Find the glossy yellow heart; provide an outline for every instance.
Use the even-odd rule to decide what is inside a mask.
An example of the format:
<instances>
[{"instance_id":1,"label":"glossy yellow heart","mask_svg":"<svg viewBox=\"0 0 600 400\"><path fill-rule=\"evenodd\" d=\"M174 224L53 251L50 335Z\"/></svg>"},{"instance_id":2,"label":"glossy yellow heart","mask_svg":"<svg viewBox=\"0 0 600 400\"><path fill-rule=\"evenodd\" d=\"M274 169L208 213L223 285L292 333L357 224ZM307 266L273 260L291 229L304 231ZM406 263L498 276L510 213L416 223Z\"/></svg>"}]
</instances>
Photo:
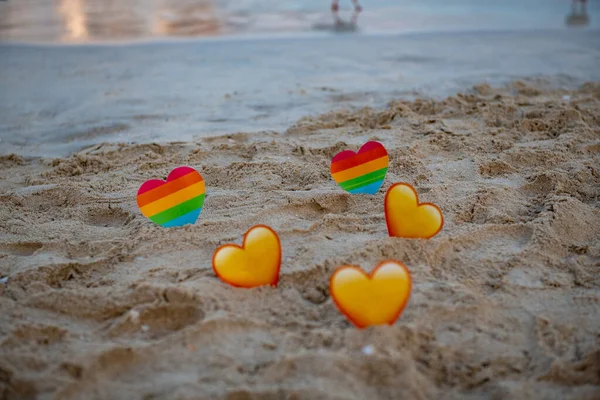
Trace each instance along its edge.
<instances>
[{"instance_id":1,"label":"glossy yellow heart","mask_svg":"<svg viewBox=\"0 0 600 400\"><path fill-rule=\"evenodd\" d=\"M330 295L339 309L356 327L363 328L373 325L392 324L399 318L409 299L412 285L409 271L403 263L392 260L388 260L377 265L370 275L358 267L354 266L341 266L333 274L330 280Z\"/></svg>"},{"instance_id":2,"label":"glossy yellow heart","mask_svg":"<svg viewBox=\"0 0 600 400\"><path fill-rule=\"evenodd\" d=\"M441 231L444 221L441 210L435 205L431 203L419 203L417 192L412 186L406 183L396 183L389 188L386 194L384 204L387 227L390 236L408 238L431 238Z\"/></svg>"},{"instance_id":3,"label":"glossy yellow heart","mask_svg":"<svg viewBox=\"0 0 600 400\"><path fill-rule=\"evenodd\" d=\"M227 244L219 247L215 252L212 259L213 269L217 276L227 283L237 287L248 288L265 285L277 286L281 262L281 247L278 235L270 227L263 225L256 225L245 233L242 246Z\"/></svg>"}]
</instances>

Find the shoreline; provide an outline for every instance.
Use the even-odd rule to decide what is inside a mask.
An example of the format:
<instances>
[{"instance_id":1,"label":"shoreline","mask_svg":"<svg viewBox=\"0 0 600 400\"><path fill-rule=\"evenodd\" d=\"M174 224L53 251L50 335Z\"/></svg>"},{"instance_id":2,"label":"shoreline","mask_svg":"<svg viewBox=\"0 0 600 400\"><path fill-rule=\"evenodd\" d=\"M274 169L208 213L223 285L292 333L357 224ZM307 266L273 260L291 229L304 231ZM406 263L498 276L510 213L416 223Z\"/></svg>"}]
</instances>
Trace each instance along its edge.
<instances>
[{"instance_id":1,"label":"shoreline","mask_svg":"<svg viewBox=\"0 0 600 400\"><path fill-rule=\"evenodd\" d=\"M283 131L300 118L334 110L356 110L366 107L382 109L393 99L440 99L465 91L482 82L496 87L517 80L543 80L551 87L573 89L587 81L600 81L600 72L596 67L600 52L596 43L600 33L585 31L556 33L492 33L484 35L457 34L453 35L434 34L381 37L331 36L317 40L301 39L161 43L115 46L0 46L4 57L0 58L0 87L0 141L3 154L18 153L26 156L43 154L55 156L69 154L81 148L101 142L130 142L139 143L195 140L199 138L234 132ZM480 57L483 48L495 51ZM462 52L452 51L458 45Z\"/></svg>"},{"instance_id":2,"label":"shoreline","mask_svg":"<svg viewBox=\"0 0 600 400\"><path fill-rule=\"evenodd\" d=\"M569 103L571 99L568 93L580 90L588 86L597 84L597 82L586 82L564 86L558 86L551 84L552 80L547 77L532 77L528 79L511 81L505 86L492 88L487 82L483 82L455 95L437 98L433 97L423 97L415 93L413 99L396 99L390 100L389 104L384 106L341 109L333 109L326 113L315 115L308 115L300 118L294 123L281 130L274 129L237 132L226 132L216 133L206 136L200 136L188 141L166 141L142 141L138 142L124 141L115 141L91 143L69 153L51 156L37 155L29 155L25 152L0 153L0 157L4 160L15 160L20 159L19 163L23 161L38 161L44 163L71 157L109 146L123 147L134 146L168 146L180 144L187 145L204 141L213 141L225 138L233 138L241 135L256 138L263 136L285 138L289 135L294 135L306 122L325 118L329 115L343 115L356 113L385 114L394 103L403 102L409 103L414 102L449 102L457 96L477 96L482 87L485 92L489 88L496 91L507 90L513 95L519 93L519 87L526 91L531 90L533 94L540 91L564 94L563 102Z\"/></svg>"},{"instance_id":3,"label":"shoreline","mask_svg":"<svg viewBox=\"0 0 600 400\"><path fill-rule=\"evenodd\" d=\"M454 35L458 36L511 34L515 35L526 34L562 34L568 32L577 35L582 33L600 35L600 28L593 28L577 29L562 27L560 28L532 28L504 29L500 28L492 29L455 29L394 31L386 32L369 32L357 31L345 33L307 31L291 32L278 32L226 34L222 35L189 37L189 36L149 37L134 39L122 39L79 42L44 42L9 40L0 40L0 46L15 47L42 47L55 48L100 47L118 47L175 44L234 43L282 41L299 41L329 38L352 38L356 39L371 38L400 38L421 37L445 35Z\"/></svg>"}]
</instances>

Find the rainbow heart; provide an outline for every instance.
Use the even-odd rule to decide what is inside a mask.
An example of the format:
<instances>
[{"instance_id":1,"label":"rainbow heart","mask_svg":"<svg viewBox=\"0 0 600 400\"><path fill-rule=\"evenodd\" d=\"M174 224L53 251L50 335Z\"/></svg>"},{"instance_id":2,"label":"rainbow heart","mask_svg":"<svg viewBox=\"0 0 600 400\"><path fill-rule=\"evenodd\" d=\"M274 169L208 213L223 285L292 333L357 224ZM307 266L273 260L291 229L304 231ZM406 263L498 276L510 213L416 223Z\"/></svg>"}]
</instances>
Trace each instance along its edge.
<instances>
[{"instance_id":1,"label":"rainbow heart","mask_svg":"<svg viewBox=\"0 0 600 400\"><path fill-rule=\"evenodd\" d=\"M205 196L205 184L201 175L193 168L182 166L171 171L166 181L155 179L149 180L142 184L137 194L137 203L143 215L159 225L165 227L175 227L195 223L202 209Z\"/></svg>"},{"instance_id":2,"label":"rainbow heart","mask_svg":"<svg viewBox=\"0 0 600 400\"><path fill-rule=\"evenodd\" d=\"M350 193L375 194L379 189L383 183L387 170L389 161L387 152L383 145L377 142L371 141L363 145L357 153L350 150L342 151L333 157L330 169L333 178L342 188Z\"/></svg>"}]
</instances>

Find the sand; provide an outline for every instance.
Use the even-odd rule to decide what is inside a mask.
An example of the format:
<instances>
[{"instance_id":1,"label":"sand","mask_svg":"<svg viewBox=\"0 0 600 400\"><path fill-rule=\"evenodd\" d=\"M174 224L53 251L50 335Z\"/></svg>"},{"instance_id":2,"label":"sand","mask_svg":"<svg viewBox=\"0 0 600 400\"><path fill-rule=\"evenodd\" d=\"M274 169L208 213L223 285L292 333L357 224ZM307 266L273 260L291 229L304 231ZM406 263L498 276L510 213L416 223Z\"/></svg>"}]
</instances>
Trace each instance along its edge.
<instances>
[{"instance_id":1,"label":"sand","mask_svg":"<svg viewBox=\"0 0 600 400\"><path fill-rule=\"evenodd\" d=\"M300 120L285 132L239 133L182 143L154 144L97 144L64 158L44 159L11 155L0 158L0 398L5 399L477 399L600 399L600 84L590 83L570 92L517 81L502 89L483 85L443 100L394 101L387 109L337 112ZM393 325L357 330L338 312L328 294L328 278L337 265L354 264L368 270L384 259L397 259L408 265L414 280L412 297L402 317ZM279 288L237 289L218 281L211 268L211 257L218 244L240 243L244 231L258 223L271 225L280 235L284 252ZM197 224L175 229L161 229L139 214L135 199L138 187L147 179L163 177L180 164L197 168L207 181L207 198ZM443 232L428 241L388 238L383 212L383 197L389 185L402 181L414 184L422 200L437 203L447 217ZM349 195L336 186L329 173L330 158L342 149L357 149L368 140L378 140L388 148L391 168L377 196Z\"/></svg>"}]
</instances>

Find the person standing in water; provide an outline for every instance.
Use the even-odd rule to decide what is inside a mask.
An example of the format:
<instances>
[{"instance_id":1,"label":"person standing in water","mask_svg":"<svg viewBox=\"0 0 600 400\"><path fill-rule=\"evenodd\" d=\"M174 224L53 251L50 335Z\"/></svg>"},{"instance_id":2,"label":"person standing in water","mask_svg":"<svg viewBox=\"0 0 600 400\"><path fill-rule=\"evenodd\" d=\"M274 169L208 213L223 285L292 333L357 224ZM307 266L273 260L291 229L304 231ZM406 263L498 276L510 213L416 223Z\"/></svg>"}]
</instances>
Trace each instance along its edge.
<instances>
[{"instance_id":1,"label":"person standing in water","mask_svg":"<svg viewBox=\"0 0 600 400\"><path fill-rule=\"evenodd\" d=\"M570 27L583 27L589 25L589 17L587 13L586 4L587 6L587 0L573 0L572 5L571 14L568 15L565 22ZM577 4L581 5L579 11L578 9Z\"/></svg>"},{"instance_id":2,"label":"person standing in water","mask_svg":"<svg viewBox=\"0 0 600 400\"><path fill-rule=\"evenodd\" d=\"M331 8L336 25L337 24L343 24L343 21L340 19L339 14L339 0L332 0ZM351 20L354 25L357 21L358 15L362 10L362 8L358 2L358 0L352 0L352 2L354 6L354 12Z\"/></svg>"}]
</instances>

